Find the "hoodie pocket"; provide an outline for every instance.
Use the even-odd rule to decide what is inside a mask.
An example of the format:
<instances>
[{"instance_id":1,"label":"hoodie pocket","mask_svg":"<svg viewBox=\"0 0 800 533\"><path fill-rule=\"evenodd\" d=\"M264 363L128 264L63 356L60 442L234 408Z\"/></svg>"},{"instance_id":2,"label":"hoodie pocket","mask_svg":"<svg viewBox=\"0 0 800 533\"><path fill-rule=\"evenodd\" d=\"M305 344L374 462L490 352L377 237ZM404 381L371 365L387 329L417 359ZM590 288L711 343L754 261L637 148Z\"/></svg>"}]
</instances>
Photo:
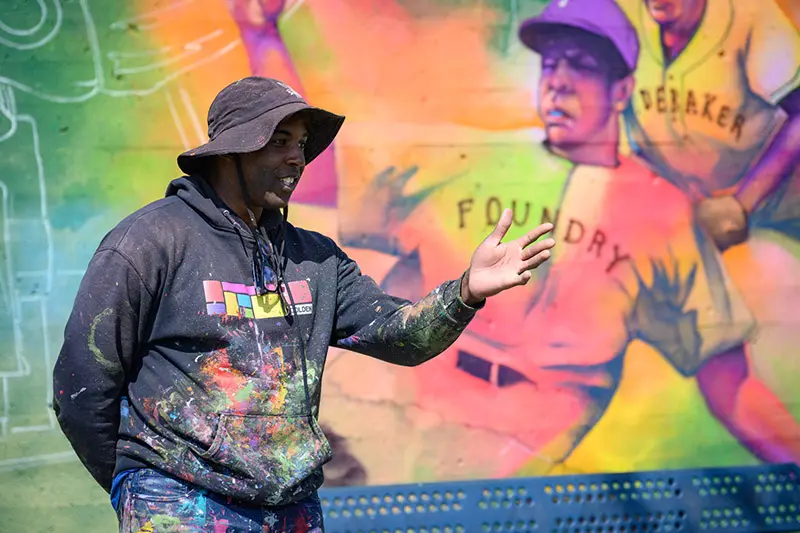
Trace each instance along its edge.
<instances>
[{"instance_id":1,"label":"hoodie pocket","mask_svg":"<svg viewBox=\"0 0 800 533\"><path fill-rule=\"evenodd\" d=\"M238 477L252 480L274 497L281 497L329 460L332 455L330 446L314 416L304 415L272 415L266 416L223 413L220 417L216 433L209 449L199 455L203 460L228 470Z\"/></svg>"}]
</instances>

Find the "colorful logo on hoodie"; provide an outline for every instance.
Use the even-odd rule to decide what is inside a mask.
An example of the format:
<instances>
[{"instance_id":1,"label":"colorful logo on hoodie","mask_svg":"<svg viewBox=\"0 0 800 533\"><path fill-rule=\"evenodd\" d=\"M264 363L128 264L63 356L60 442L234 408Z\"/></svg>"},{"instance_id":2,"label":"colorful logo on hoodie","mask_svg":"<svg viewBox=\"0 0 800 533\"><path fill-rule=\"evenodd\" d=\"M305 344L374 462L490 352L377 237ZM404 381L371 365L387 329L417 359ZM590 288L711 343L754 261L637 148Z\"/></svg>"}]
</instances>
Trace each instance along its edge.
<instances>
[{"instance_id":1,"label":"colorful logo on hoodie","mask_svg":"<svg viewBox=\"0 0 800 533\"><path fill-rule=\"evenodd\" d=\"M211 316L224 316L257 319L268 318L277 318L285 316L284 307L281 302L280 296L277 292L259 296L255 295L255 286L211 280L207 280L203 282L207 310L207 314ZM311 314L313 309L311 292L308 282L304 280L289 282L281 288L286 304L290 305L294 304L293 310L295 315L306 315ZM287 285L291 298L286 291Z\"/></svg>"}]
</instances>

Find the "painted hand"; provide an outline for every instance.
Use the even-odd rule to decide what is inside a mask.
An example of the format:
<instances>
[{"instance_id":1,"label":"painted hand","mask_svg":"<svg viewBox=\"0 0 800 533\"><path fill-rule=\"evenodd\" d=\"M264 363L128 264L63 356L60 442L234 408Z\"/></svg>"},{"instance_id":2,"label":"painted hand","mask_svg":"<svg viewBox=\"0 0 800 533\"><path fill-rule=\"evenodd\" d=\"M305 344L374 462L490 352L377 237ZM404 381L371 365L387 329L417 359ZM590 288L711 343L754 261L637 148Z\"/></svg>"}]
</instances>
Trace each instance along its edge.
<instances>
[{"instance_id":1,"label":"painted hand","mask_svg":"<svg viewBox=\"0 0 800 533\"><path fill-rule=\"evenodd\" d=\"M275 23L285 7L285 0L259 0L262 12L265 18L271 22Z\"/></svg>"},{"instance_id":2,"label":"painted hand","mask_svg":"<svg viewBox=\"0 0 800 533\"><path fill-rule=\"evenodd\" d=\"M551 257L551 250L556 242L551 238L536 242L539 238L553 229L553 225L549 223L542 224L521 237L508 243L501 242L512 224L512 211L506 208L492 233L479 245L472 257L470 266L462 282L461 292L462 300L469 305L474 305L509 288L526 284L532 277L532 271Z\"/></svg>"},{"instance_id":3,"label":"painted hand","mask_svg":"<svg viewBox=\"0 0 800 533\"><path fill-rule=\"evenodd\" d=\"M417 166L401 170L394 167L388 167L373 178L364 189L363 194L350 196L345 201L350 205L340 206L339 233L341 242L346 246L369 249L389 254L401 255L408 252L399 250L395 237L400 227L418 206L434 192L450 181L449 177L438 183L409 194L405 191L406 184L419 172Z\"/></svg>"},{"instance_id":4,"label":"painted hand","mask_svg":"<svg viewBox=\"0 0 800 533\"><path fill-rule=\"evenodd\" d=\"M227 0L228 8L237 22L241 24L246 23L254 27L276 27L277 21L285 6L285 0Z\"/></svg>"},{"instance_id":5,"label":"painted hand","mask_svg":"<svg viewBox=\"0 0 800 533\"><path fill-rule=\"evenodd\" d=\"M747 212L734 196L722 196L702 200L696 207L696 216L700 225L710 236L721 251L743 242L748 238Z\"/></svg>"}]
</instances>

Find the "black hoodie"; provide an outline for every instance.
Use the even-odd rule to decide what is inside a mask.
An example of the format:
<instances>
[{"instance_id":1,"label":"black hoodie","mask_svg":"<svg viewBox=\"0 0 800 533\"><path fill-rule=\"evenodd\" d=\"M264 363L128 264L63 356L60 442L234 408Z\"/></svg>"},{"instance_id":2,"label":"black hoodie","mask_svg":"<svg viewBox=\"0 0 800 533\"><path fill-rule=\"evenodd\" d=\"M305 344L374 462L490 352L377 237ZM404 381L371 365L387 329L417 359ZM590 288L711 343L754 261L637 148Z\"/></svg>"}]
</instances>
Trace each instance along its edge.
<instances>
[{"instance_id":1,"label":"black hoodie","mask_svg":"<svg viewBox=\"0 0 800 533\"><path fill-rule=\"evenodd\" d=\"M201 178L183 177L171 182L165 197L131 214L105 236L90 262L65 330L65 340L54 370L54 406L60 426L86 468L108 492L115 474L132 468L153 467L244 503L275 505L304 499L322 484L322 465L332 457L330 447L317 422L321 380L328 346L337 346L400 365L418 365L437 355L454 342L476 312L460 300L460 280L445 282L416 304L385 294L329 237L293 227L278 213L266 212L261 222L271 245L282 236L284 265L275 267L286 277L280 290L260 296L254 288L254 237L243 221L230 211Z\"/></svg>"}]
</instances>

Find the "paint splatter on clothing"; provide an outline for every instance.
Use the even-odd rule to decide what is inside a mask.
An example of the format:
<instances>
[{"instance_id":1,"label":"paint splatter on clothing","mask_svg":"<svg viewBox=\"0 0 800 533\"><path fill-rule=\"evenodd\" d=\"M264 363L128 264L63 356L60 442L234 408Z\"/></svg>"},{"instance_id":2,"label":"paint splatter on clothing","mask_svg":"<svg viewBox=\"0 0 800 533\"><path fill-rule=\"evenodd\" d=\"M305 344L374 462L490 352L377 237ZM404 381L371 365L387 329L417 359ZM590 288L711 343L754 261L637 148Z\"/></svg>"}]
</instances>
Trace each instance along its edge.
<instances>
[{"instance_id":1,"label":"paint splatter on clothing","mask_svg":"<svg viewBox=\"0 0 800 533\"><path fill-rule=\"evenodd\" d=\"M453 343L477 312L460 300L460 279L445 282L416 304L386 294L328 237L291 226L277 213L268 213L260 220L269 241L283 239L284 266L270 265L284 276L274 291L262 294L255 288L254 264L261 264L254 236L200 178L175 179L164 198L127 217L105 237L88 266L66 328L64 343L54 370L54 407L62 429L90 473L108 491L116 474L138 468L153 468L248 505L283 505L307 499L322 484L322 465L331 459L331 448L317 421L321 379L328 347L337 346L400 365L418 365L436 356Z\"/></svg>"},{"instance_id":2,"label":"paint splatter on clothing","mask_svg":"<svg viewBox=\"0 0 800 533\"><path fill-rule=\"evenodd\" d=\"M129 476L121 487L121 504L117 513L120 533L323 533L323 514L319 499L315 496L294 504L281 507L268 507L235 505L228 502L224 498L172 477L165 476L153 470L143 469Z\"/></svg>"}]
</instances>

